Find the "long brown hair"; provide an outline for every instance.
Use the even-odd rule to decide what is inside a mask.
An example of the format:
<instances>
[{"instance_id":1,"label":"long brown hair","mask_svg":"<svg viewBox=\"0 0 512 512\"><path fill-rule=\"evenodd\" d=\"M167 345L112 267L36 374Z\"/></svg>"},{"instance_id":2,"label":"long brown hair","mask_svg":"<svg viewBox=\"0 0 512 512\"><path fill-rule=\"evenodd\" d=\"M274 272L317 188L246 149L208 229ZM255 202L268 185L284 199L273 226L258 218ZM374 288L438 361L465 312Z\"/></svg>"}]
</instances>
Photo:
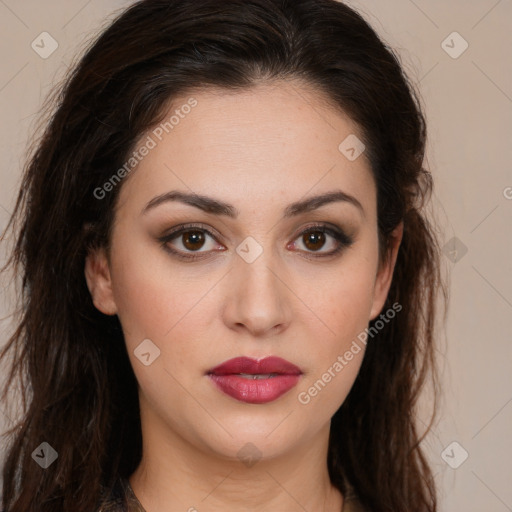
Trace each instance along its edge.
<instances>
[{"instance_id":1,"label":"long brown hair","mask_svg":"<svg viewBox=\"0 0 512 512\"><path fill-rule=\"evenodd\" d=\"M446 293L440 271L440 254L435 228L422 209L432 190L432 176L424 167L426 124L419 97L404 72L398 58L356 11L335 0L141 0L125 10L91 45L69 75L55 99L54 113L27 161L15 209L8 226L15 234L12 252L3 272L10 268L22 280L17 324L0 357L2 361L11 351L10 372L1 398L6 401L10 385L19 381L23 407L21 417L7 433L9 443L3 474L3 507L6 512L90 512L97 505L101 489L110 488L117 477L129 477L140 461L142 444L136 379L131 368L118 317L104 315L94 307L84 277L84 261L89 248L109 245L116 202L122 183L100 200L93 194L123 165L141 135L163 119L169 100L185 92L212 86L235 90L248 88L264 79L299 79L323 93L360 126L377 189L380 256L385 259L389 234L403 220L404 232L385 309L397 302L404 308L371 339L359 373L347 399L332 418L328 463L331 480L344 494L350 484L369 511L430 512L437 510L435 485L420 444L415 418L418 396L428 376L432 378L435 397L438 389L435 360L434 331L438 291ZM31 454L45 441L58 452L58 460L46 470L34 462Z\"/></svg>"}]
</instances>

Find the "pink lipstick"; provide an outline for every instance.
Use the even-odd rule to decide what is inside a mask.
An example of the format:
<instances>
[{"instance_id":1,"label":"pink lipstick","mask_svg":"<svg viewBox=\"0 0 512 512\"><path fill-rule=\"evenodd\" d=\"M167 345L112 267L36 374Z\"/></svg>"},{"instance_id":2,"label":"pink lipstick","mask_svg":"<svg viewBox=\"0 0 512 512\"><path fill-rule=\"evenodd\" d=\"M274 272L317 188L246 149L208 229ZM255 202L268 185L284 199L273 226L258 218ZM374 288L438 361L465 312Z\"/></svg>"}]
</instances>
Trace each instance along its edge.
<instances>
[{"instance_id":1,"label":"pink lipstick","mask_svg":"<svg viewBox=\"0 0 512 512\"><path fill-rule=\"evenodd\" d=\"M268 357L258 360L246 357L238 357L225 362L208 371L207 374L220 390L226 394L240 401L255 404L260 404L273 401L294 387L297 383L302 373L298 367L280 357Z\"/></svg>"}]
</instances>

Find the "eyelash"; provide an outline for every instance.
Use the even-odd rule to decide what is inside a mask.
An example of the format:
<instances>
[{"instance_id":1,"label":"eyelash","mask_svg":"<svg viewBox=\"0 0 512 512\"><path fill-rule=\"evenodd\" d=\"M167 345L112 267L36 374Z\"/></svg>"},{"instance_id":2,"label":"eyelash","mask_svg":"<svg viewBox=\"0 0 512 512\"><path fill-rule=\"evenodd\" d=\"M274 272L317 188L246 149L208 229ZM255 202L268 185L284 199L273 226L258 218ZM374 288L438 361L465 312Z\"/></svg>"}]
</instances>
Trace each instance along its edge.
<instances>
[{"instance_id":1,"label":"eyelash","mask_svg":"<svg viewBox=\"0 0 512 512\"><path fill-rule=\"evenodd\" d=\"M165 250L180 259L191 261L205 258L206 251L186 253L170 248L168 243L185 233L195 231L204 232L216 241L216 235L202 225L196 224L188 224L179 226L168 234L157 239ZM308 227L297 235L294 240L304 235L319 232L327 234L333 237L339 244L337 248L327 253L319 253L317 254L313 251L306 252L308 258L322 258L334 256L353 244L353 239L337 228L335 229L326 224L319 223Z\"/></svg>"}]
</instances>

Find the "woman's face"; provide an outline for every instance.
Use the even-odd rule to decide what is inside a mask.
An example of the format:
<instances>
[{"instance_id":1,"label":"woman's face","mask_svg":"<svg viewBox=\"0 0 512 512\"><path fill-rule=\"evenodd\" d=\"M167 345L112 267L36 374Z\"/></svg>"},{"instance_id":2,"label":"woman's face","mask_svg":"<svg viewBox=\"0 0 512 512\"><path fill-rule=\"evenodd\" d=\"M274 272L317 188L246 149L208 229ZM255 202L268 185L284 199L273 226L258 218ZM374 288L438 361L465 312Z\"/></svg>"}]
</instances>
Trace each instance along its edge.
<instances>
[{"instance_id":1,"label":"woman's face","mask_svg":"<svg viewBox=\"0 0 512 512\"><path fill-rule=\"evenodd\" d=\"M164 121L170 121L144 134L139 145L138 166L121 184L109 264L102 250L87 257L86 277L96 307L107 314L118 313L131 362L139 385L143 430L161 433L168 439L183 440L201 450L227 458L239 458L248 450L257 450L258 457L274 457L327 434L331 417L349 394L364 356L364 330L382 309L388 291L400 236L399 232L388 264L379 269L375 186L364 151L358 158L360 132L350 119L327 107L313 91L295 82L278 82L242 92L205 91L176 98ZM279 357L295 366L276 364L246 366L236 361L222 371L220 364L239 357L259 359ZM197 207L191 204L165 194L200 195ZM329 201L308 201L323 194L340 194ZM170 233L185 224L190 224L182 234Z\"/></svg>"}]
</instances>

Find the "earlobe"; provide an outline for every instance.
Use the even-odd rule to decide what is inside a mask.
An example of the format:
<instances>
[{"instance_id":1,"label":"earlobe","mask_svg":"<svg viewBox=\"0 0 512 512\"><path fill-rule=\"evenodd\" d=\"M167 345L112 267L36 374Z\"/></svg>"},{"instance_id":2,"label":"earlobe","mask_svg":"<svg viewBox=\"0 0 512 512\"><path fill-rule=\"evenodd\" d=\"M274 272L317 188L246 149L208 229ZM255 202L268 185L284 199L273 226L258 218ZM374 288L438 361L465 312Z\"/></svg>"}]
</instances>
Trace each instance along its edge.
<instances>
[{"instance_id":1,"label":"earlobe","mask_svg":"<svg viewBox=\"0 0 512 512\"><path fill-rule=\"evenodd\" d=\"M391 284L399 248L403 235L403 220L393 231L390 236L390 241L386 258L379 270L376 279L374 290L373 304L370 315L370 320L372 320L380 314L386 300Z\"/></svg>"},{"instance_id":2,"label":"earlobe","mask_svg":"<svg viewBox=\"0 0 512 512\"><path fill-rule=\"evenodd\" d=\"M113 315L117 313L117 308L114 299L109 264L104 248L100 248L89 251L85 261L84 272L88 288L95 306L101 312L108 315Z\"/></svg>"}]
</instances>

